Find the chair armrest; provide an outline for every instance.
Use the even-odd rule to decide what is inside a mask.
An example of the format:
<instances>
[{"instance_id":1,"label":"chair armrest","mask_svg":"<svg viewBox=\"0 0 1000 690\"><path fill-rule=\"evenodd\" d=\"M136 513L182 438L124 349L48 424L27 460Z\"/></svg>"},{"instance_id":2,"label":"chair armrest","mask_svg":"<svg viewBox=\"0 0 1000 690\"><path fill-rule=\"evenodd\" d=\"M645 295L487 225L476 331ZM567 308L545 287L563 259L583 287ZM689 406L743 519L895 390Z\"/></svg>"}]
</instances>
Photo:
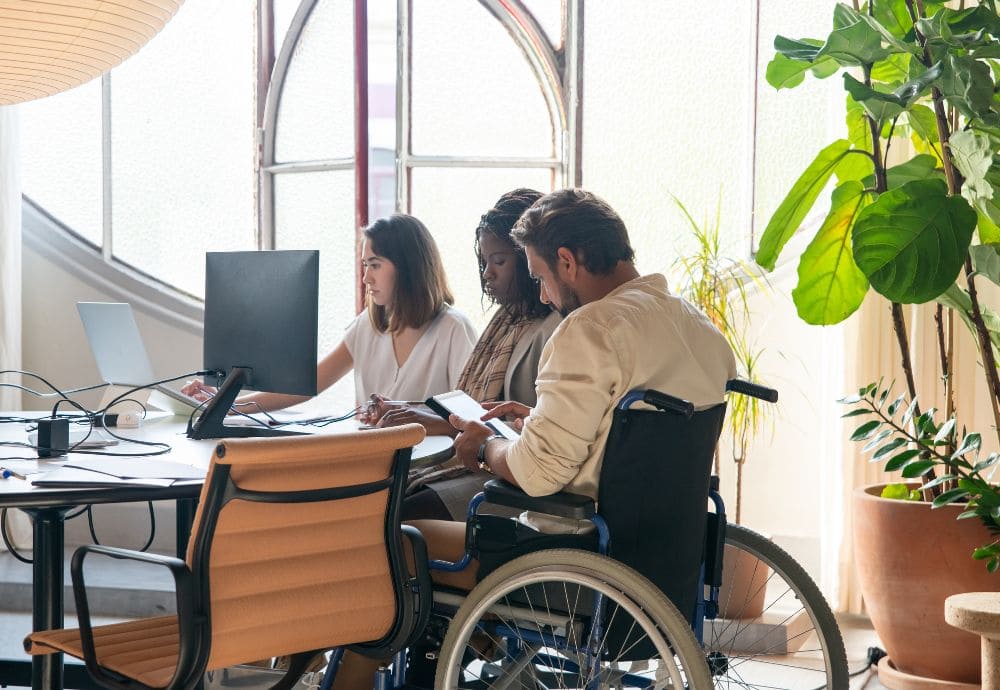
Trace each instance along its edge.
<instances>
[{"instance_id":1,"label":"chair armrest","mask_svg":"<svg viewBox=\"0 0 1000 690\"><path fill-rule=\"evenodd\" d=\"M71 575L84 659L88 671L97 678L115 680L115 676L110 676L98 663L90 616L83 570L85 558L91 553L119 559L136 561L168 568L174 578L179 637L179 654L174 680L178 680L180 676L189 676L197 665L208 620L204 614L199 612L201 600L193 574L183 560L174 557L98 545L84 545L75 551L71 561Z\"/></svg>"},{"instance_id":2,"label":"chair armrest","mask_svg":"<svg viewBox=\"0 0 1000 690\"><path fill-rule=\"evenodd\" d=\"M565 492L560 492L548 496L530 497L517 487L501 479L494 479L486 482L484 486L486 502L507 507L533 511L550 515L581 520L588 519L597 514L594 500L586 496Z\"/></svg>"},{"instance_id":3,"label":"chair armrest","mask_svg":"<svg viewBox=\"0 0 1000 690\"><path fill-rule=\"evenodd\" d=\"M401 532L403 537L410 542L414 560L414 571L411 581L411 587L415 587L417 591L412 592L415 605L415 617L403 646L408 647L415 643L424 630L429 620L432 606L433 587L430 575L426 542L421 532L415 527L408 525L401 525Z\"/></svg>"}]
</instances>

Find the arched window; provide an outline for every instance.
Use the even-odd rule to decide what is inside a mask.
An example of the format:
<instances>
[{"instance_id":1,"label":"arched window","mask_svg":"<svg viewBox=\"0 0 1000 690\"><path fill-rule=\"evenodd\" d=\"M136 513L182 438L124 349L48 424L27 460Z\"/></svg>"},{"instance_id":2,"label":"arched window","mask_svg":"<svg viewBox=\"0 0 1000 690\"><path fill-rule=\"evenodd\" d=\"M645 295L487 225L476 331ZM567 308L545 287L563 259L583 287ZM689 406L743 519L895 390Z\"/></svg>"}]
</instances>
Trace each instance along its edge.
<instances>
[{"instance_id":1,"label":"arched window","mask_svg":"<svg viewBox=\"0 0 1000 690\"><path fill-rule=\"evenodd\" d=\"M209 0L188 0L170 23L142 52L100 79L63 94L23 105L24 192L32 213L71 236L76 251L88 247L93 260L88 268L157 293L199 299L203 291L204 251L318 246L323 254L321 349L332 346L359 305L357 258L359 229L370 219L399 209L421 216L438 238L460 307L483 323L471 235L480 215L502 192L521 185L546 190L578 181L576 0L264 0L220 3Z\"/></svg>"}]
</instances>

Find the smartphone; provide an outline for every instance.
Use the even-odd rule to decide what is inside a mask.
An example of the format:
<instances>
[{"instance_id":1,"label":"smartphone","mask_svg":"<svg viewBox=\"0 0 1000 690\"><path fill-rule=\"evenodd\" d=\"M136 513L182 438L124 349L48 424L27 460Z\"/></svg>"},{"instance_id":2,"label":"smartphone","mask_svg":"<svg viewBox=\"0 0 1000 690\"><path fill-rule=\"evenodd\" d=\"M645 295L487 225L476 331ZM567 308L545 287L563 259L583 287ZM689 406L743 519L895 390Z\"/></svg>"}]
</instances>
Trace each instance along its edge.
<instances>
[{"instance_id":1,"label":"smartphone","mask_svg":"<svg viewBox=\"0 0 1000 690\"><path fill-rule=\"evenodd\" d=\"M488 411L467 394L459 389L446 393L432 396L425 401L426 405L433 411L447 420L450 414L454 414L465 419L479 420ZM510 440L516 440L519 436L518 432L498 418L483 423L496 433Z\"/></svg>"}]
</instances>

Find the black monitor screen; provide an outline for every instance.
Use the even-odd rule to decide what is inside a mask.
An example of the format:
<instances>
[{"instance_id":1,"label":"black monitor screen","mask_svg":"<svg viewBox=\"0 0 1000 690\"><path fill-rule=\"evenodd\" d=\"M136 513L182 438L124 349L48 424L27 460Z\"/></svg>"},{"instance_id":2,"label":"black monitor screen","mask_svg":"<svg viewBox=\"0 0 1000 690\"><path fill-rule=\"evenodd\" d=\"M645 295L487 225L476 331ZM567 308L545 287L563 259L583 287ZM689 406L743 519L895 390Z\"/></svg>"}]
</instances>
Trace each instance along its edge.
<instances>
[{"instance_id":1,"label":"black monitor screen","mask_svg":"<svg viewBox=\"0 0 1000 690\"><path fill-rule=\"evenodd\" d=\"M276 251L211 252L206 254L206 277L204 331L204 369L228 372L235 367L250 369L241 386L252 390L311 396L316 394L319 251L313 250L282 250Z\"/></svg>"},{"instance_id":2,"label":"black monitor screen","mask_svg":"<svg viewBox=\"0 0 1000 690\"><path fill-rule=\"evenodd\" d=\"M283 251L207 252L204 333L204 368L225 375L225 380L215 396L205 404L202 415L189 423L188 435L193 438L222 438L236 436L270 436L297 433L273 428L234 427L224 424L241 389L310 396L317 393L316 371L318 315L318 251ZM208 383L216 383L216 377L207 377Z\"/></svg>"}]
</instances>

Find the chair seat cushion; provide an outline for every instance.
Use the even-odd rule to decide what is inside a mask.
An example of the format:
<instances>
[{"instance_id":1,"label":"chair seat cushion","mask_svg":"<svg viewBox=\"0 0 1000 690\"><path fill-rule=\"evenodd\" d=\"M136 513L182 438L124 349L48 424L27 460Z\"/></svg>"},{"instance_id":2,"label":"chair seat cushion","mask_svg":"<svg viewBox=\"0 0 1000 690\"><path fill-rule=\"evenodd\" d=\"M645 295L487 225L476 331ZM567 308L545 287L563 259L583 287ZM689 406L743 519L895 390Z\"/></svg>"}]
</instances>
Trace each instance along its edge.
<instances>
[{"instance_id":1,"label":"chair seat cushion","mask_svg":"<svg viewBox=\"0 0 1000 690\"><path fill-rule=\"evenodd\" d=\"M94 627L93 631L98 660L103 667L151 687L166 687L173 675L176 667L178 654L178 629L176 616L165 616ZM83 653L79 630L75 628L34 632L23 641L26 652L33 655L63 652L82 659Z\"/></svg>"}]
</instances>

